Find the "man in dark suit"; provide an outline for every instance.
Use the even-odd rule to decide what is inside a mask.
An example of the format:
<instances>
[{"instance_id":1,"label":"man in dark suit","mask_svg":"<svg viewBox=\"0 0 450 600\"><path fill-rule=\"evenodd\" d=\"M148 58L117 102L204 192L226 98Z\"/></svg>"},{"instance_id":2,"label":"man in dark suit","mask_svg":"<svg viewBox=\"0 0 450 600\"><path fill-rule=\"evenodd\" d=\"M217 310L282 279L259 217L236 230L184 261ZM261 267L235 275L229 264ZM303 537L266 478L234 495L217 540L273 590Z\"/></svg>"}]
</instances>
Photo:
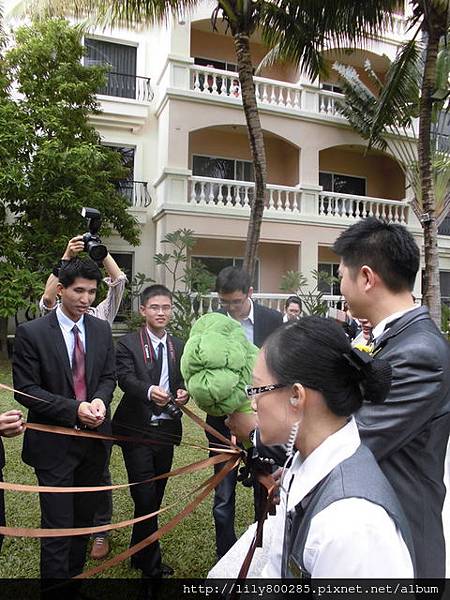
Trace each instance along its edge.
<instances>
[{"instance_id":1,"label":"man in dark suit","mask_svg":"<svg viewBox=\"0 0 450 600\"><path fill-rule=\"evenodd\" d=\"M445 577L445 547L441 515L445 494L443 479L444 460L450 428L450 346L431 319L427 308L415 306L411 293L419 266L419 250L411 234L403 226L381 222L373 218L360 221L341 234L335 243L334 250L340 257L341 290L347 301L354 316L368 319L373 326L374 354L390 362L393 370L393 379L390 394L383 405L364 403L356 418L362 441L371 449L398 496L410 524L413 537L417 569L416 576L420 578Z\"/></svg>"},{"instance_id":2,"label":"man in dark suit","mask_svg":"<svg viewBox=\"0 0 450 600\"><path fill-rule=\"evenodd\" d=\"M75 257L60 271L58 289L62 305L47 316L19 326L16 333L13 363L13 381L16 389L40 400L17 394L15 399L29 409L28 422L110 432L110 426L107 411L115 386L115 361L111 331L108 323L86 314L95 297L101 274L96 264L90 259L81 260ZM26 430L22 456L25 462L34 467L39 484L43 486L99 486L109 453L108 443L98 440ZM64 494L40 493L41 527L47 528L91 527L96 503L92 493ZM41 538L41 578L68 578L83 572L88 536Z\"/></svg>"},{"instance_id":3,"label":"man in dark suit","mask_svg":"<svg viewBox=\"0 0 450 600\"><path fill-rule=\"evenodd\" d=\"M125 443L121 444L129 482L143 481L171 470L174 448L180 441L182 433L181 410L176 406L185 404L188 399L180 371L180 360L183 349L183 342L167 333L166 329L172 314L172 294L165 286L151 285L142 292L140 311L145 320L145 325L136 332L128 334L119 340L117 347L117 369L119 386L124 393L113 419L113 430L115 434L144 436L162 443L151 445ZM130 487L135 507L134 516L138 517L158 510L161 506L167 479ZM144 577L154 578L174 573L171 568L161 563L160 543L156 542L132 556L132 565L142 571ZM157 517L134 524L130 546L135 545L153 533L158 527Z\"/></svg>"},{"instance_id":4,"label":"man in dark suit","mask_svg":"<svg viewBox=\"0 0 450 600\"><path fill-rule=\"evenodd\" d=\"M219 272L216 281L216 290L218 294L221 307L219 311L238 321L243 328L248 340L260 348L266 339L276 328L282 324L283 318L281 313L258 304L252 300L253 290L250 277L246 271L233 267L226 267ZM234 526L235 512L235 490L237 473L233 469L215 489L213 512L215 525L217 557L220 559L236 541ZM226 417L216 417L208 415L206 421L213 427L230 439L230 432L225 423ZM259 496L261 492L259 484L255 484L255 518L259 517L257 509L260 502ZM210 434L206 434L210 444L217 444L217 439ZM223 465L215 465L215 472L219 472Z\"/></svg>"}]
</instances>

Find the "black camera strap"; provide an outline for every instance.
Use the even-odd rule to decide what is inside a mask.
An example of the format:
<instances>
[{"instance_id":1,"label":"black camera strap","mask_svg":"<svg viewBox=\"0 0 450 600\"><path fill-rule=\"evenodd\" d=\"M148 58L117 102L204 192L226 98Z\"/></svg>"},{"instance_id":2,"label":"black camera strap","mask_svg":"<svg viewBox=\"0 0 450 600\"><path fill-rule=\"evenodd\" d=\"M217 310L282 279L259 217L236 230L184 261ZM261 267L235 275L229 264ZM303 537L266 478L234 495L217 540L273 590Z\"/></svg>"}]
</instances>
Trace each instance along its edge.
<instances>
[{"instance_id":1,"label":"black camera strap","mask_svg":"<svg viewBox=\"0 0 450 600\"><path fill-rule=\"evenodd\" d=\"M143 326L140 330L140 339L142 352L145 365L149 368L153 368L154 364L157 360L154 348L146 326ZM167 332L167 347L168 351L169 373L175 368L176 362L175 349L172 337Z\"/></svg>"}]
</instances>

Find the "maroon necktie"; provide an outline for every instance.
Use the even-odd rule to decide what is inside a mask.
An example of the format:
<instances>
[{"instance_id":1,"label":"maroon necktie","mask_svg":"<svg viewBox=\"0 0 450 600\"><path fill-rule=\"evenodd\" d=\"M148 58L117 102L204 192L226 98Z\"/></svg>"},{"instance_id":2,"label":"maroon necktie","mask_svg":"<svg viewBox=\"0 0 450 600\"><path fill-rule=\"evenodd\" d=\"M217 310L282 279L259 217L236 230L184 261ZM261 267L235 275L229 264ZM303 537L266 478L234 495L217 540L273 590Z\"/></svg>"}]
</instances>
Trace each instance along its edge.
<instances>
[{"instance_id":1,"label":"maroon necktie","mask_svg":"<svg viewBox=\"0 0 450 600\"><path fill-rule=\"evenodd\" d=\"M74 337L74 347L72 359L72 371L75 395L76 398L79 402L86 401L87 397L85 370L85 354L79 334L79 330L76 324L72 329Z\"/></svg>"}]
</instances>

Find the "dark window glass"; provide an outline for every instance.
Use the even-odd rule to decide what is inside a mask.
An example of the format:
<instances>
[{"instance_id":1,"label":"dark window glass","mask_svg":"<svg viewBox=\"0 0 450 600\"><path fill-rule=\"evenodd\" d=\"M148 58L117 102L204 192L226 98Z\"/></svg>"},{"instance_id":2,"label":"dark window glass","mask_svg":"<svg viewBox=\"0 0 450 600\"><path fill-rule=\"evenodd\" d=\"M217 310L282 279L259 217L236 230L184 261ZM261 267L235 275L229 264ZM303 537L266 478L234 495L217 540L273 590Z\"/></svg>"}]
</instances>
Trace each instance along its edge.
<instances>
[{"instance_id":1,"label":"dark window glass","mask_svg":"<svg viewBox=\"0 0 450 600\"><path fill-rule=\"evenodd\" d=\"M133 204L134 184L134 168L135 148L131 147L107 146L121 155L122 163L129 170L125 178L117 182L117 188L120 193L127 198L131 206Z\"/></svg>"},{"instance_id":2,"label":"dark window glass","mask_svg":"<svg viewBox=\"0 0 450 600\"><path fill-rule=\"evenodd\" d=\"M105 65L109 67L108 79L106 85L102 88L97 93L113 96L131 98L136 98L136 62L137 48L134 46L103 41L89 38L85 38L86 55L84 60L86 65Z\"/></svg>"},{"instance_id":3,"label":"dark window glass","mask_svg":"<svg viewBox=\"0 0 450 600\"><path fill-rule=\"evenodd\" d=\"M324 191L328 191L332 192L333 190L333 177L331 173L320 172L319 175L319 185L321 185L322 186Z\"/></svg>"},{"instance_id":4,"label":"dark window glass","mask_svg":"<svg viewBox=\"0 0 450 600\"><path fill-rule=\"evenodd\" d=\"M235 266L242 269L243 262L242 258L207 257L203 256L192 256L192 260L197 260L205 265L209 272L214 275L217 276L222 269L229 266ZM255 278L252 286L256 293L259 289L259 277L260 265L259 260L256 261Z\"/></svg>"},{"instance_id":5,"label":"dark window glass","mask_svg":"<svg viewBox=\"0 0 450 600\"><path fill-rule=\"evenodd\" d=\"M450 235L450 216L447 216L440 225L438 229L438 233L442 235Z\"/></svg>"},{"instance_id":6,"label":"dark window glass","mask_svg":"<svg viewBox=\"0 0 450 600\"><path fill-rule=\"evenodd\" d=\"M328 294L339 296L341 295L340 286L339 280L331 285L324 281L319 281L319 291ZM339 264L335 263L318 263L318 271L334 277L338 278L338 274Z\"/></svg>"},{"instance_id":7,"label":"dark window glass","mask_svg":"<svg viewBox=\"0 0 450 600\"><path fill-rule=\"evenodd\" d=\"M319 172L319 184L323 187L324 191L329 191L337 193L364 196L366 195L366 180L363 178L340 174L329 173L325 172Z\"/></svg>"},{"instance_id":8,"label":"dark window glass","mask_svg":"<svg viewBox=\"0 0 450 600\"><path fill-rule=\"evenodd\" d=\"M223 179L234 179L234 161L229 159L200 156L193 156L193 175L216 178Z\"/></svg>"},{"instance_id":9,"label":"dark window glass","mask_svg":"<svg viewBox=\"0 0 450 600\"><path fill-rule=\"evenodd\" d=\"M442 271L441 270L440 275L441 298L447 302L445 303L450 303L450 272L446 272Z\"/></svg>"}]
</instances>

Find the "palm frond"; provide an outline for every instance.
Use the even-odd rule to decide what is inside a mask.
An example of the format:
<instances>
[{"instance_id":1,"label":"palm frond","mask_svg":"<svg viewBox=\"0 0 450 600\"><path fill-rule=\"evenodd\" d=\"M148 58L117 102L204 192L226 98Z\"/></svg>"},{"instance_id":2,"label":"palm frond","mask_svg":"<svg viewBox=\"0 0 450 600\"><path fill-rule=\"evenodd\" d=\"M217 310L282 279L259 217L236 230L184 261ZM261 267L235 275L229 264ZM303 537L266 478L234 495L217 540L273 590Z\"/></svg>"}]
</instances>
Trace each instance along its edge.
<instances>
[{"instance_id":1,"label":"palm frond","mask_svg":"<svg viewBox=\"0 0 450 600\"><path fill-rule=\"evenodd\" d=\"M382 131L372 134L372 126L376 113L378 105L378 98L361 80L356 70L352 67L335 63L332 68L339 74L340 84L345 95L344 99L337 103L339 111L347 118L351 125L364 139L369 140L370 144L384 150L388 147Z\"/></svg>"},{"instance_id":2,"label":"palm frond","mask_svg":"<svg viewBox=\"0 0 450 600\"><path fill-rule=\"evenodd\" d=\"M403 46L387 72L386 81L382 89L372 129L375 136L382 129L385 123L390 123L394 117L396 122L404 126L410 126L413 118L418 114L420 87L422 77L421 58L421 47L414 38Z\"/></svg>"},{"instance_id":3,"label":"palm frond","mask_svg":"<svg viewBox=\"0 0 450 600\"><path fill-rule=\"evenodd\" d=\"M179 18L184 17L184 12L193 8L198 5L200 0L111 0L107 1L101 0L22 0L14 12L38 17L72 16L78 19L82 19L88 17L93 19L96 23L107 24L111 26L125 26L130 27L147 26L166 21L173 15Z\"/></svg>"},{"instance_id":4,"label":"palm frond","mask_svg":"<svg viewBox=\"0 0 450 600\"><path fill-rule=\"evenodd\" d=\"M278 56L299 65L310 77L315 78L326 67L321 53L328 47L347 47L364 44L370 35L377 35L389 25L396 2L392 0L354 2L354 0L274 0L262 3L260 18L260 27L264 41L271 48L278 46Z\"/></svg>"}]
</instances>

